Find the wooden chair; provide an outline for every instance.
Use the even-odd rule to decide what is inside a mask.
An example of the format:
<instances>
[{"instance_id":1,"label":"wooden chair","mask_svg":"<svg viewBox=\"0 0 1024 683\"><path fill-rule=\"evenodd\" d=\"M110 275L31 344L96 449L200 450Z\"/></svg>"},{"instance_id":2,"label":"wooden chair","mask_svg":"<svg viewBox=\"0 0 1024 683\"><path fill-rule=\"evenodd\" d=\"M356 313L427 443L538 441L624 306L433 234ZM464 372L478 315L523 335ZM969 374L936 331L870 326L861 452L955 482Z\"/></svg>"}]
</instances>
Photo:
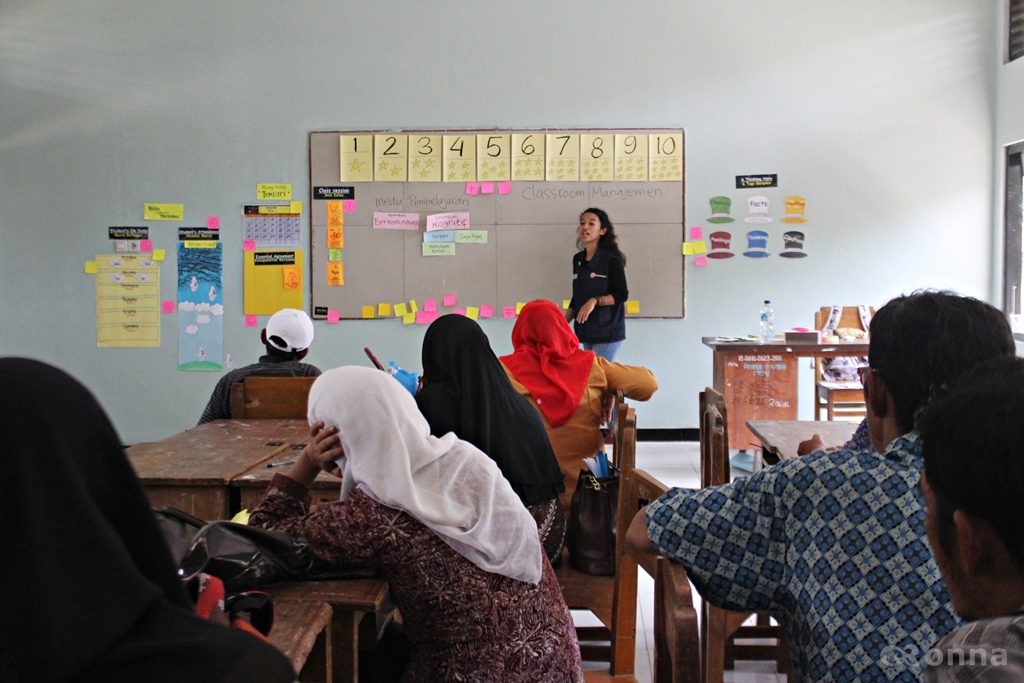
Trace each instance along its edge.
<instances>
[{"instance_id":1,"label":"wooden chair","mask_svg":"<svg viewBox=\"0 0 1024 683\"><path fill-rule=\"evenodd\" d=\"M826 413L826 419L832 422L835 418L864 417L866 413L862 386L859 379L848 381L834 381L823 379L823 357L815 357L815 419L819 419L822 411ZM857 306L844 306L841 310L837 328L849 328L865 330ZM819 309L815 315L815 329L822 330L828 320L832 307L825 306ZM869 314L874 315L873 306Z\"/></svg>"},{"instance_id":2,"label":"wooden chair","mask_svg":"<svg viewBox=\"0 0 1024 683\"><path fill-rule=\"evenodd\" d=\"M284 377L251 375L231 386L230 401L231 414L234 419L302 418L307 417L307 403L309 390L316 377Z\"/></svg>"},{"instance_id":3,"label":"wooden chair","mask_svg":"<svg viewBox=\"0 0 1024 683\"><path fill-rule=\"evenodd\" d=\"M698 683L700 679L700 650L697 613L694 607L690 585L684 567L657 554L652 550L639 553L625 546L619 561L620 574L636 573L639 566L654 578L654 683ZM630 511L624 526L620 524L620 533L624 535L634 514L667 491L667 486L643 470L634 468L625 477L620 486L620 493Z\"/></svg>"},{"instance_id":4,"label":"wooden chair","mask_svg":"<svg viewBox=\"0 0 1024 683\"><path fill-rule=\"evenodd\" d=\"M565 600L570 609L591 611L602 624L599 626L580 626L576 629L583 661L609 662L609 673L613 676L631 674L634 667L637 572L623 574L618 568L614 576L593 576L576 570L569 562L567 549L558 568L554 568ZM624 507L626 500L621 494L622 478L635 468L636 430L636 414L634 409L619 401L617 409L615 443L611 462L620 470L620 495L617 503L616 532L619 538L624 534L632 514ZM621 542L617 548L617 556L621 551Z\"/></svg>"},{"instance_id":5,"label":"wooden chair","mask_svg":"<svg viewBox=\"0 0 1024 683\"><path fill-rule=\"evenodd\" d=\"M725 668L734 668L735 660L774 660L780 672L793 676L790 652L782 626L771 624L768 614L756 613L756 625L743 625L752 614L727 610L714 606L704 598L701 609L702 615L700 624L703 680L707 683L722 683ZM702 487L721 485L730 482L727 412L724 396L707 387L700 395L700 446ZM766 645L741 642L750 639L771 639L774 643Z\"/></svg>"},{"instance_id":6,"label":"wooden chair","mask_svg":"<svg viewBox=\"0 0 1024 683\"><path fill-rule=\"evenodd\" d=\"M292 601L277 601L274 606L274 623L269 636L271 643L285 654L298 674L298 681L333 681L333 667L331 647L331 622L333 611L328 603Z\"/></svg>"}]
</instances>

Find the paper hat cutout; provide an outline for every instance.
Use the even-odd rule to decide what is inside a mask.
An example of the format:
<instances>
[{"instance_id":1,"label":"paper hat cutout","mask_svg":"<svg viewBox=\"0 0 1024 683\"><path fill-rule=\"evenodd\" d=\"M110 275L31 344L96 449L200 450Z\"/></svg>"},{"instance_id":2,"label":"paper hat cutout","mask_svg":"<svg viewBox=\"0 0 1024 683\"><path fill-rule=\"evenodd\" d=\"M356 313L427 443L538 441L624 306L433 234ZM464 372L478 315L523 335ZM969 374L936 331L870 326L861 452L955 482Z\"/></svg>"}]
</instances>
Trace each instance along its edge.
<instances>
[{"instance_id":1,"label":"paper hat cutout","mask_svg":"<svg viewBox=\"0 0 1024 683\"><path fill-rule=\"evenodd\" d=\"M765 258L771 255L766 249L768 240L768 233L762 230L752 230L747 233L748 249L742 255L751 258Z\"/></svg>"},{"instance_id":2,"label":"paper hat cutout","mask_svg":"<svg viewBox=\"0 0 1024 683\"><path fill-rule=\"evenodd\" d=\"M804 251L805 233L798 231L788 231L783 234L784 249L778 255L786 258L802 258L808 256Z\"/></svg>"},{"instance_id":3,"label":"paper hat cutout","mask_svg":"<svg viewBox=\"0 0 1024 683\"><path fill-rule=\"evenodd\" d=\"M789 196L784 199L786 213L780 220L785 223L806 223L808 220L804 215L806 203L806 198L799 196Z\"/></svg>"},{"instance_id":4,"label":"paper hat cutout","mask_svg":"<svg viewBox=\"0 0 1024 683\"><path fill-rule=\"evenodd\" d=\"M712 214L706 221L713 223L733 223L735 219L729 215L731 210L731 198L724 196L715 196L710 199L710 203Z\"/></svg>"},{"instance_id":5,"label":"paper hat cutout","mask_svg":"<svg viewBox=\"0 0 1024 683\"><path fill-rule=\"evenodd\" d=\"M711 249L707 254L707 258L718 259L732 258L736 255L730 250L731 233L723 231L718 231L710 233L709 238Z\"/></svg>"},{"instance_id":6,"label":"paper hat cutout","mask_svg":"<svg viewBox=\"0 0 1024 683\"><path fill-rule=\"evenodd\" d=\"M770 215L770 200L764 196L752 196L748 198L748 216L743 220L747 223L752 224L764 224L769 223L773 220Z\"/></svg>"}]
</instances>

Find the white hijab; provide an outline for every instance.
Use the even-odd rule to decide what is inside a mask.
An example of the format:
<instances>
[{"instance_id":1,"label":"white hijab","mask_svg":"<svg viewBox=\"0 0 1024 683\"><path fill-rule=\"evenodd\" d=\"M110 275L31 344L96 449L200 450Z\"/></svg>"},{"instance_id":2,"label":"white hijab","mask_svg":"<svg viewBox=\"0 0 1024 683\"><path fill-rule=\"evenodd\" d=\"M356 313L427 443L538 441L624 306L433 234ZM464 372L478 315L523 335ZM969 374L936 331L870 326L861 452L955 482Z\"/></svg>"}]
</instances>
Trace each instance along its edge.
<instances>
[{"instance_id":1,"label":"white hijab","mask_svg":"<svg viewBox=\"0 0 1024 683\"><path fill-rule=\"evenodd\" d=\"M434 438L412 395L388 374L375 369L351 366L329 370L316 379L309 394L308 417L310 423L320 420L339 429L345 457L339 460L343 474L341 501L346 501L356 485L384 505L405 511L440 536L442 540L481 569L533 584L539 583L542 571L542 553L536 523L492 460L474 446L451 433Z\"/></svg>"}]
</instances>

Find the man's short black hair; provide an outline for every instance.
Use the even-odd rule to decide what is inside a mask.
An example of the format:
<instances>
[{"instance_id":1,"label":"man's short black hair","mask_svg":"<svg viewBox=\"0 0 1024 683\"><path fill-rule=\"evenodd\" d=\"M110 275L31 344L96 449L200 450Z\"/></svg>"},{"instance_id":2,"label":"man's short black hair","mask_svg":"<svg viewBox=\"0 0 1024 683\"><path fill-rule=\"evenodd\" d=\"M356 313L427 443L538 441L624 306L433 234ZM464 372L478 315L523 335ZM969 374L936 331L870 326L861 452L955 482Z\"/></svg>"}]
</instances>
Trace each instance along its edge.
<instances>
[{"instance_id":1,"label":"man's short black hair","mask_svg":"<svg viewBox=\"0 0 1024 683\"><path fill-rule=\"evenodd\" d=\"M916 424L922 441L926 477L938 503L935 511L940 542L947 553L952 553L952 514L957 508L984 518L999 536L1019 570L1024 571L1024 506L1021 501L1024 490L1024 358L1007 357L991 360L960 378L919 413Z\"/></svg>"},{"instance_id":2,"label":"man's short black hair","mask_svg":"<svg viewBox=\"0 0 1024 683\"><path fill-rule=\"evenodd\" d=\"M961 296L951 292L930 290L899 296L880 308L870 323L869 366L884 379L895 403L897 423L903 432L912 430L915 412L927 402L934 389L952 380L967 370L991 358L1014 355L1015 347L1011 330L1005 315L995 307L974 298Z\"/></svg>"}]
</instances>

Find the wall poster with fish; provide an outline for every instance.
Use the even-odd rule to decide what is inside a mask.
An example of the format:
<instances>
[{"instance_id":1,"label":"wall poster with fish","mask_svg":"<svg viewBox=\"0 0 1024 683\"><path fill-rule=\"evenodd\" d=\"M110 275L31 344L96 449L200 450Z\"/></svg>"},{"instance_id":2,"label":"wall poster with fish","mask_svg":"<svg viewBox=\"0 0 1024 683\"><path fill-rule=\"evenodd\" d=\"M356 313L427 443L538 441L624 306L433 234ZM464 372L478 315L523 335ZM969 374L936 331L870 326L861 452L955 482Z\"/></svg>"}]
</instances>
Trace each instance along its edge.
<instances>
[{"instance_id":1,"label":"wall poster with fish","mask_svg":"<svg viewBox=\"0 0 1024 683\"><path fill-rule=\"evenodd\" d=\"M180 241L177 246L178 270L177 302L179 337L178 369L182 371L199 371L222 372L224 368L223 332L222 257L222 244L218 241L207 240L202 242Z\"/></svg>"}]
</instances>

